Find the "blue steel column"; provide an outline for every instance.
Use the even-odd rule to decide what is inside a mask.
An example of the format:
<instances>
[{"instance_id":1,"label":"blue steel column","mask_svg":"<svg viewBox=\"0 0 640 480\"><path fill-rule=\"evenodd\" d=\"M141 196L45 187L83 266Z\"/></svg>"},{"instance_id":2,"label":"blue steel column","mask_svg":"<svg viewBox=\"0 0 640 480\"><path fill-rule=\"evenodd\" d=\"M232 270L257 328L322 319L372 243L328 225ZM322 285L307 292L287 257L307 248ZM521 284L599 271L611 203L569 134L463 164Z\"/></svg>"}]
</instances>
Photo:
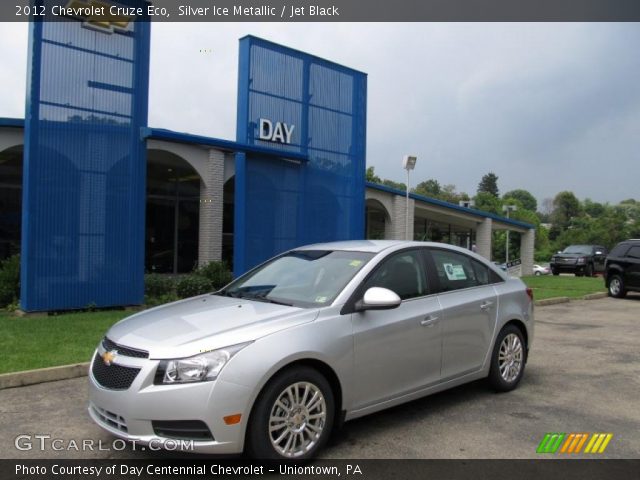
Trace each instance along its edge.
<instances>
[{"instance_id":1,"label":"blue steel column","mask_svg":"<svg viewBox=\"0 0 640 480\"><path fill-rule=\"evenodd\" d=\"M235 155L235 192L234 205L233 270L236 277L240 275L246 271L246 163L246 155L243 151ZM240 40L239 53L238 88L238 104L236 134L236 139L239 144L248 144L249 101L250 71L250 54L251 38L244 38Z\"/></svg>"},{"instance_id":2,"label":"blue steel column","mask_svg":"<svg viewBox=\"0 0 640 480\"><path fill-rule=\"evenodd\" d=\"M24 148L23 174L21 252L20 299L20 305L23 310L27 310L30 300L29 296L32 278L30 264L35 258L30 257L34 249L30 247L31 237L31 223L29 219L31 191L29 179L29 163L33 150L38 144L37 134L38 130L33 128L33 122L39 122L40 81L42 36L42 21L36 20L29 23L29 35L27 85L26 94ZM36 1L36 5L42 3Z\"/></svg>"}]
</instances>

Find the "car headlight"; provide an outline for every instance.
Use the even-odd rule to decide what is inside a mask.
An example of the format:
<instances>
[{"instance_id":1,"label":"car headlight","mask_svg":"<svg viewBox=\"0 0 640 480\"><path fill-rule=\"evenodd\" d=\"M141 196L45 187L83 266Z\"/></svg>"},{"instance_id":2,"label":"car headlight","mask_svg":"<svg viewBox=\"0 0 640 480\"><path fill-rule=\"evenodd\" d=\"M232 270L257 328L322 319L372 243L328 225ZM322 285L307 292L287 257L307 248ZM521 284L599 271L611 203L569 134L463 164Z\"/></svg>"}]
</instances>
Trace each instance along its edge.
<instances>
[{"instance_id":1,"label":"car headlight","mask_svg":"<svg viewBox=\"0 0 640 480\"><path fill-rule=\"evenodd\" d=\"M211 351L191 357L185 358L166 360L161 361L157 370L154 384L160 384L165 385L169 384L188 383L215 380L229 360L239 351L251 343L249 342Z\"/></svg>"}]
</instances>

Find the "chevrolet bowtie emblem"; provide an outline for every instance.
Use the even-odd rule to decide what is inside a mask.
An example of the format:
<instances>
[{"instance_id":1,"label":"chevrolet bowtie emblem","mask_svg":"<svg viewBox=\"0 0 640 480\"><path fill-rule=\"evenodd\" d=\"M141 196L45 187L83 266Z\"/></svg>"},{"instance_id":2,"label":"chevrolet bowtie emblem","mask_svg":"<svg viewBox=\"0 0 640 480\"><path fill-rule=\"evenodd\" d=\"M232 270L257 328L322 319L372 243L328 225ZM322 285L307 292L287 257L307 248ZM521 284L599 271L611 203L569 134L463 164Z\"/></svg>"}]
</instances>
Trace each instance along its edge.
<instances>
[{"instance_id":1,"label":"chevrolet bowtie emblem","mask_svg":"<svg viewBox=\"0 0 640 480\"><path fill-rule=\"evenodd\" d=\"M113 351L106 351L103 353L101 358L106 366L110 366L115 359L117 355L118 352L115 350L111 350Z\"/></svg>"},{"instance_id":2,"label":"chevrolet bowtie emblem","mask_svg":"<svg viewBox=\"0 0 640 480\"><path fill-rule=\"evenodd\" d=\"M116 30L125 31L130 30L130 24L133 18L125 15L112 14L110 9L114 5L96 0L90 0L86 2L79 0L70 0L65 7L75 12L72 16L83 21L83 26L107 33L112 33Z\"/></svg>"}]
</instances>

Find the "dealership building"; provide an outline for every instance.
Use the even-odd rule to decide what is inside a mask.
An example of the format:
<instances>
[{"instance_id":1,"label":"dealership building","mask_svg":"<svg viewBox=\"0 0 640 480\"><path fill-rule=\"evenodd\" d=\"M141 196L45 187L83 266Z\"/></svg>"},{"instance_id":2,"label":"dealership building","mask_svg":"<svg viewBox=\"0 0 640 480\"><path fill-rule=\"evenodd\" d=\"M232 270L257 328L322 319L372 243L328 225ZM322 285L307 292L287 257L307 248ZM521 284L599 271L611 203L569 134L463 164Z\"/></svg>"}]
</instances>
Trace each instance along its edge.
<instances>
[{"instance_id":1,"label":"dealership building","mask_svg":"<svg viewBox=\"0 0 640 480\"><path fill-rule=\"evenodd\" d=\"M97 27L84 19L61 22L35 22L30 25L29 66L26 119L0 119L0 259L21 253L21 308L27 312L142 304L144 297L144 273L183 274L212 260L226 260L238 275L278 253L308 243L365 238L406 239L441 241L475 249L490 259L493 230L507 230L520 234L522 274L532 273L535 231L530 224L412 194L407 201L405 192L365 182L366 106L366 74L250 35L240 40L236 140L227 140L148 127L147 118L150 23L137 21Z\"/></svg>"}]
</instances>

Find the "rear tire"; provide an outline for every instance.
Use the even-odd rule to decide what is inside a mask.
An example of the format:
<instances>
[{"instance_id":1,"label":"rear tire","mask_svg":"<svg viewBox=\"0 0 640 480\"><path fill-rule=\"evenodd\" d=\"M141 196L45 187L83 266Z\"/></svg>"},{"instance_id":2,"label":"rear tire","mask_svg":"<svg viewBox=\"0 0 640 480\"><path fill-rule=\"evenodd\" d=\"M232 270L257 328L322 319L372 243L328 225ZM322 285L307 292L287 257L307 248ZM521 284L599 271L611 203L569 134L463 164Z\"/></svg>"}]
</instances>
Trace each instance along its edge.
<instances>
[{"instance_id":1,"label":"rear tire","mask_svg":"<svg viewBox=\"0 0 640 480\"><path fill-rule=\"evenodd\" d=\"M536 276L540 276L541 274L541 272L539 271L537 271L533 274Z\"/></svg>"},{"instance_id":2,"label":"rear tire","mask_svg":"<svg viewBox=\"0 0 640 480\"><path fill-rule=\"evenodd\" d=\"M514 325L506 325L498 335L492 354L490 372L488 377L491 388L498 392L506 392L515 389L519 383L524 373L526 358L526 347L522 331Z\"/></svg>"},{"instance_id":3,"label":"rear tire","mask_svg":"<svg viewBox=\"0 0 640 480\"><path fill-rule=\"evenodd\" d=\"M588 264L585 268L585 272L584 273L586 277L593 277L593 275L594 269L592 264Z\"/></svg>"},{"instance_id":4,"label":"rear tire","mask_svg":"<svg viewBox=\"0 0 640 480\"><path fill-rule=\"evenodd\" d=\"M249 423L246 440L247 452L252 458L283 460L287 459L304 460L311 458L323 447L330 435L333 424L335 404L331 387L325 377L314 369L304 366L296 366L277 374L264 388L260 394L253 409Z\"/></svg>"},{"instance_id":5,"label":"rear tire","mask_svg":"<svg viewBox=\"0 0 640 480\"><path fill-rule=\"evenodd\" d=\"M627 292L624 285L624 282L621 276L616 274L610 276L608 290L608 295L615 298L624 298Z\"/></svg>"}]
</instances>

